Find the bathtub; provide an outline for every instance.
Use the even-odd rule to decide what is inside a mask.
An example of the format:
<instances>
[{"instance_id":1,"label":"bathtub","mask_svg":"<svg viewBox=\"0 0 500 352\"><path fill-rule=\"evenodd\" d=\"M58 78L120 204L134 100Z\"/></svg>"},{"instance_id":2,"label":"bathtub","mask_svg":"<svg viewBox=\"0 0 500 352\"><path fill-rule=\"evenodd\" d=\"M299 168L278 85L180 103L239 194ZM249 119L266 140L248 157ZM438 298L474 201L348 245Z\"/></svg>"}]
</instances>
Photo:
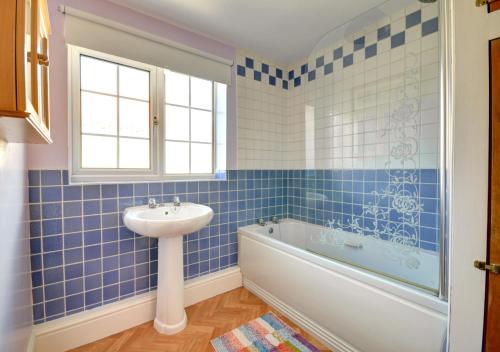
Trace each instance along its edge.
<instances>
[{"instance_id":1,"label":"bathtub","mask_svg":"<svg viewBox=\"0 0 500 352\"><path fill-rule=\"evenodd\" d=\"M362 266L374 265L379 272L387 269L387 261L381 260L376 252L388 243L363 241L363 247L341 248L334 246L319 245L309 239L323 232L326 228L290 219L283 219L280 224L250 225L238 229L239 245L239 262L245 287L282 312L322 341L335 351L394 352L436 352L441 351L446 334L448 304L429 293L345 263L364 261ZM425 270L434 270L433 266L437 265L435 255L424 251L419 254L418 263ZM416 281L425 286L438 278L416 275ZM393 276L404 275L405 268L398 268ZM339 256L342 261L333 260L327 256ZM336 234L340 239L348 234Z\"/></svg>"}]
</instances>

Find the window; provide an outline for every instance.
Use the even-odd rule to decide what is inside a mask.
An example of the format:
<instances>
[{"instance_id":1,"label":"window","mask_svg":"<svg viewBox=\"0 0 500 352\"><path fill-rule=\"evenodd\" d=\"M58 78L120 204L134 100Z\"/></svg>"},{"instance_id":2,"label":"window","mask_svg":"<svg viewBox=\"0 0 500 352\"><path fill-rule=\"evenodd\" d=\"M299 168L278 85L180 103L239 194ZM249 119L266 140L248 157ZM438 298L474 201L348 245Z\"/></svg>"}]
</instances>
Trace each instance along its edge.
<instances>
[{"instance_id":1,"label":"window","mask_svg":"<svg viewBox=\"0 0 500 352\"><path fill-rule=\"evenodd\" d=\"M150 137L150 72L119 64L81 55L80 60L81 147L81 169L149 169L151 164L150 155L151 142Z\"/></svg>"},{"instance_id":2,"label":"window","mask_svg":"<svg viewBox=\"0 0 500 352\"><path fill-rule=\"evenodd\" d=\"M175 178L211 177L225 161L225 152L217 150L225 148L225 127L226 105L226 85L168 70L76 47L70 47L72 125L71 155L72 161L71 180L75 182L86 181L112 181Z\"/></svg>"},{"instance_id":3,"label":"window","mask_svg":"<svg viewBox=\"0 0 500 352\"><path fill-rule=\"evenodd\" d=\"M213 173L213 83L209 81L166 70L165 76L165 173L170 174Z\"/></svg>"}]
</instances>

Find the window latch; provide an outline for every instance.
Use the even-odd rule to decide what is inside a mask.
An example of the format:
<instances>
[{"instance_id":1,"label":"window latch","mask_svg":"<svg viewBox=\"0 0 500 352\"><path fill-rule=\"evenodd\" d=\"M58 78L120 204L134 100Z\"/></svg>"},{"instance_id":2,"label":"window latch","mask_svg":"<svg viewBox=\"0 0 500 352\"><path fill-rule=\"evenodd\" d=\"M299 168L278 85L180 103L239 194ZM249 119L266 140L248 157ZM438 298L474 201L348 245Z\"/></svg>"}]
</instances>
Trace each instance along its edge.
<instances>
[{"instance_id":1,"label":"window latch","mask_svg":"<svg viewBox=\"0 0 500 352\"><path fill-rule=\"evenodd\" d=\"M153 124L154 126L158 126L159 125L159 121L157 116L154 116L153 119Z\"/></svg>"}]
</instances>

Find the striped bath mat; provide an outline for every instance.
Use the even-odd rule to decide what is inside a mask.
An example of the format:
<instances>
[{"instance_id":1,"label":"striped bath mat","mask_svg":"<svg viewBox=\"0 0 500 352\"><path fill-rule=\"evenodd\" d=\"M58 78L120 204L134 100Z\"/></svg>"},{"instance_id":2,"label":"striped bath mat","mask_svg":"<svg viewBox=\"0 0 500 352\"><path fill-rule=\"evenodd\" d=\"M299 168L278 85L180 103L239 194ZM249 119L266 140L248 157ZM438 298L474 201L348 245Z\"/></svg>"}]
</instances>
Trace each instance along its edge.
<instances>
[{"instance_id":1,"label":"striped bath mat","mask_svg":"<svg viewBox=\"0 0 500 352\"><path fill-rule=\"evenodd\" d=\"M271 312L270 312L212 340L211 342L216 352L308 352L319 352L319 350L298 333L287 325Z\"/></svg>"}]
</instances>

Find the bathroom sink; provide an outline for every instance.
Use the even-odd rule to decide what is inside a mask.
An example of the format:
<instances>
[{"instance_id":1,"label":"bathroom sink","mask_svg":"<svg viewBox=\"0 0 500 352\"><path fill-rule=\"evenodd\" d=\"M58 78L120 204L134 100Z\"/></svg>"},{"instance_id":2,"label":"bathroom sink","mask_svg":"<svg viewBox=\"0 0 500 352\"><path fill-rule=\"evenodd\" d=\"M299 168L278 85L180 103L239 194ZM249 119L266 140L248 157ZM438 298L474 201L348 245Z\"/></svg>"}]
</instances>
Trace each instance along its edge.
<instances>
[{"instance_id":1,"label":"bathroom sink","mask_svg":"<svg viewBox=\"0 0 500 352\"><path fill-rule=\"evenodd\" d=\"M125 226L131 230L141 235L151 237L167 237L178 236L191 233L197 231L207 225L211 220L213 216L213 210L207 206L191 203L183 203L179 206L174 206L171 202L151 209L146 205L127 208L124 213L123 217Z\"/></svg>"},{"instance_id":2,"label":"bathroom sink","mask_svg":"<svg viewBox=\"0 0 500 352\"><path fill-rule=\"evenodd\" d=\"M197 231L210 223L214 213L212 209L206 206L190 203L180 203L176 196L173 203L162 204L158 205L153 198L149 200L150 205L132 207L125 209L123 216L125 227L141 235L158 238L158 277L156 311L154 326L158 332L169 335L174 334L184 329L187 324L187 318L184 308L184 285L183 262L183 235Z\"/></svg>"}]
</instances>

